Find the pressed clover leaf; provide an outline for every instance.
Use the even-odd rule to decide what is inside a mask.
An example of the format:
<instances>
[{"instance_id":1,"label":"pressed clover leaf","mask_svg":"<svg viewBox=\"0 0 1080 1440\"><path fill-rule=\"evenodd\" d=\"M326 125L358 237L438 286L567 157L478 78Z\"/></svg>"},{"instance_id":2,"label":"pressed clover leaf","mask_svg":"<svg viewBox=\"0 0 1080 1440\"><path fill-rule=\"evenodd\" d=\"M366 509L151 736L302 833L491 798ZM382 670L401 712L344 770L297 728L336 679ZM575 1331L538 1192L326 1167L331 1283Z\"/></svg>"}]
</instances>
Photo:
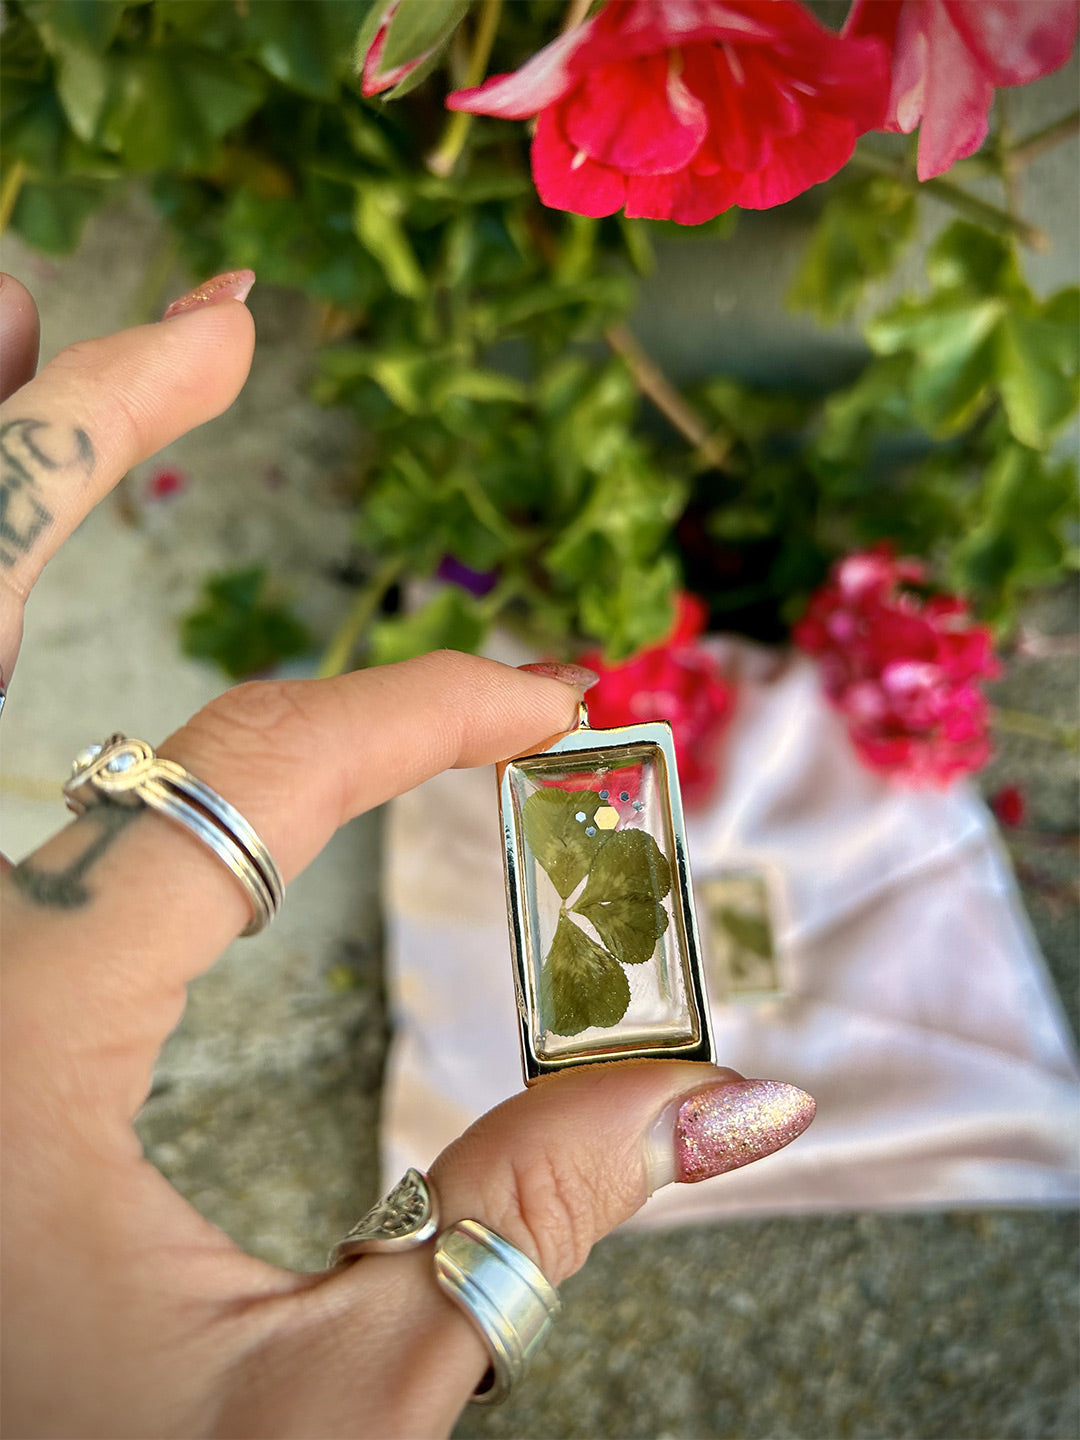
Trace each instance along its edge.
<instances>
[{"instance_id":1,"label":"pressed clover leaf","mask_svg":"<svg viewBox=\"0 0 1080 1440\"><path fill-rule=\"evenodd\" d=\"M653 838L643 830L627 830L611 833L591 865L585 890L573 909L587 918L617 959L624 964L643 963L652 957L658 939L667 928L668 917L661 903L671 888L670 866Z\"/></svg>"},{"instance_id":2,"label":"pressed clover leaf","mask_svg":"<svg viewBox=\"0 0 1080 1440\"><path fill-rule=\"evenodd\" d=\"M544 1025L557 1034L571 1036L593 1026L608 1027L615 1025L625 1013L630 1001L629 985L624 971L617 961L563 914L540 976L540 1008Z\"/></svg>"},{"instance_id":3,"label":"pressed clover leaf","mask_svg":"<svg viewBox=\"0 0 1080 1440\"><path fill-rule=\"evenodd\" d=\"M773 959L772 935L768 921L765 917L724 905L719 912L720 923L737 945L764 959Z\"/></svg>"},{"instance_id":4,"label":"pressed clover leaf","mask_svg":"<svg viewBox=\"0 0 1080 1440\"><path fill-rule=\"evenodd\" d=\"M587 827L591 828L600 799L594 791L568 791L554 787L538 790L525 801L522 813L524 832L529 849L548 875L561 898L567 900L585 877L605 838L601 833L586 834ZM586 817L580 821L576 817L580 814Z\"/></svg>"}]
</instances>

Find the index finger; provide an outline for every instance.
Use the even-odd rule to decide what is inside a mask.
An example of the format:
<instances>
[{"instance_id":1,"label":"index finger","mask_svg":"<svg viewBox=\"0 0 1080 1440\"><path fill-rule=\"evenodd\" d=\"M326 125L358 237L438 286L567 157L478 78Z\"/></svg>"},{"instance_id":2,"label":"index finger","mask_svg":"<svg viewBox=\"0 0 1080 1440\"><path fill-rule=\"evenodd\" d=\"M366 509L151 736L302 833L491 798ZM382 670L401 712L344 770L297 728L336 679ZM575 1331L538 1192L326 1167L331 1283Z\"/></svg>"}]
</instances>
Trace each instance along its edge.
<instances>
[{"instance_id":1,"label":"index finger","mask_svg":"<svg viewBox=\"0 0 1080 1440\"><path fill-rule=\"evenodd\" d=\"M233 402L247 376L254 345L254 323L245 305L227 296L200 309L160 322L68 346L0 405L0 664L10 676L21 634L22 604L43 568L62 543L127 470L195 426L216 417Z\"/></svg>"},{"instance_id":2,"label":"index finger","mask_svg":"<svg viewBox=\"0 0 1080 1440\"><path fill-rule=\"evenodd\" d=\"M80 1093L91 1054L101 1063L90 1090L117 1087L128 1118L144 1098L155 1053L182 1011L184 984L209 965L250 918L247 898L223 864L182 826L148 809L127 812L108 807L109 814L90 811L17 867L5 883L4 1021L11 1033L4 1046L27 1047L26 1064L42 1063L51 1076L63 1074L69 1055L78 1056ZM450 767L486 765L530 749L574 725L582 688L456 651L440 653L326 680L253 683L222 694L159 748L160 756L177 760L236 807L260 834L288 881L309 863L342 823ZM39 1025L25 1023L26 1011L38 1015ZM55 1054L41 1052L57 1036Z\"/></svg>"}]
</instances>

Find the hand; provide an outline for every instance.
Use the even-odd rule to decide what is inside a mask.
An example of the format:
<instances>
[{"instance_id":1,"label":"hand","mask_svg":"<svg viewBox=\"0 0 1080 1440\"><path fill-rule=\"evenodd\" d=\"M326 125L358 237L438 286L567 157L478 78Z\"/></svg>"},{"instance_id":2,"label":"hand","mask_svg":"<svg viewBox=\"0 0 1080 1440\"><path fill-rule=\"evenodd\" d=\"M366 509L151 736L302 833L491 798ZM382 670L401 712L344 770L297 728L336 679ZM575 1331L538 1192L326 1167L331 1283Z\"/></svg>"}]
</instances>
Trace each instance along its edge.
<instances>
[{"instance_id":1,"label":"hand","mask_svg":"<svg viewBox=\"0 0 1080 1440\"><path fill-rule=\"evenodd\" d=\"M147 1093L158 1048L181 1016L187 982L207 968L250 918L244 894L215 856L184 829L152 811L99 807L80 818L5 876L2 1034L4 1433L14 1437L419 1436L447 1434L489 1360L477 1334L434 1284L430 1245L399 1256L370 1256L324 1275L296 1275L251 1258L198 1215L142 1156L131 1123ZM288 881L310 862L340 824L450 766L488 765L573 725L580 691L562 681L451 652L324 681L247 683L221 695L158 749L230 799L264 839ZM779 1148L809 1123L814 1102L791 1086L741 1080L734 1072L689 1064L644 1062L576 1071L544 1081L485 1116L430 1166L445 1223L475 1217L519 1247L557 1284L582 1265L594 1241L633 1213L657 1185L719 1173ZM4 345L2 591L0 598L0 661L10 677L21 635L22 601L51 553L128 467L230 404L246 376L254 342L250 314L231 292L171 320L70 348L32 379L37 325L26 293L7 277L0 288Z\"/></svg>"}]
</instances>

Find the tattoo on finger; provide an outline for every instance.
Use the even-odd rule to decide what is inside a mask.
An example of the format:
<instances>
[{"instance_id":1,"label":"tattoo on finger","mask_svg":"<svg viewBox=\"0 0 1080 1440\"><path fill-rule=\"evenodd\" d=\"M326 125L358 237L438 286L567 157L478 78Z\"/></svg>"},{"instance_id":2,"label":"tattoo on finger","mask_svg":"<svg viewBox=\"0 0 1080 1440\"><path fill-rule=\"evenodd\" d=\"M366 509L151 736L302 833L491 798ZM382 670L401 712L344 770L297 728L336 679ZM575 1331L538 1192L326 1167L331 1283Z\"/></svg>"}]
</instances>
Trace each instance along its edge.
<instances>
[{"instance_id":1,"label":"tattoo on finger","mask_svg":"<svg viewBox=\"0 0 1080 1440\"><path fill-rule=\"evenodd\" d=\"M93 471L96 461L93 445L87 433L79 427L64 427L45 420L18 418L0 423L0 566L11 568L32 549L37 538L53 521L53 514L42 500L40 476L76 469L88 477Z\"/></svg>"},{"instance_id":2,"label":"tattoo on finger","mask_svg":"<svg viewBox=\"0 0 1080 1440\"><path fill-rule=\"evenodd\" d=\"M93 892L83 883L89 871L130 823L147 812L143 806L134 808L103 802L88 809L72 828L74 832L82 830L87 842L68 862L63 868L55 871L42 868L33 855L13 868L10 878L22 895L34 903L47 908L66 910L78 909L90 903Z\"/></svg>"}]
</instances>

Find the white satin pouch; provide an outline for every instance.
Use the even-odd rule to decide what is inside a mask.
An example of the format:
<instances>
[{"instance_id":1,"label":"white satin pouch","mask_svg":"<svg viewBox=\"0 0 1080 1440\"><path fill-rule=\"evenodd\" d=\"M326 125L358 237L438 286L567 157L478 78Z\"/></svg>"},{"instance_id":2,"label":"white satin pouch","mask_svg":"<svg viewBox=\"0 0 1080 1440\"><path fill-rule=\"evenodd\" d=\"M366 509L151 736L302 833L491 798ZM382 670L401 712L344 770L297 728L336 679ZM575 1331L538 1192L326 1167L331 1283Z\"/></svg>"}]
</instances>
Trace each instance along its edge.
<instances>
[{"instance_id":1,"label":"white satin pouch","mask_svg":"<svg viewBox=\"0 0 1080 1440\"><path fill-rule=\"evenodd\" d=\"M792 1081L817 1097L818 1118L794 1146L742 1170L695 1186L672 1186L653 1197L634 1223L660 1225L746 1214L842 1209L1074 1204L1080 1194L1077 1064L1060 1007L1030 930L993 821L974 791L962 783L945 792L904 790L865 769L854 755L841 720L824 704L813 667L801 658L779 667L748 646L726 645L726 659L744 672L737 713L725 737L723 779L709 807L688 817L689 852L696 880L743 867L767 870L777 881L773 921L785 989L780 998L711 1003L718 1061L748 1075ZM383 1160L389 1182L411 1165L424 1166L479 1115L522 1087L494 779L488 770L447 772L395 801L388 816L385 879L387 959L395 1033L385 1086Z\"/></svg>"}]
</instances>

